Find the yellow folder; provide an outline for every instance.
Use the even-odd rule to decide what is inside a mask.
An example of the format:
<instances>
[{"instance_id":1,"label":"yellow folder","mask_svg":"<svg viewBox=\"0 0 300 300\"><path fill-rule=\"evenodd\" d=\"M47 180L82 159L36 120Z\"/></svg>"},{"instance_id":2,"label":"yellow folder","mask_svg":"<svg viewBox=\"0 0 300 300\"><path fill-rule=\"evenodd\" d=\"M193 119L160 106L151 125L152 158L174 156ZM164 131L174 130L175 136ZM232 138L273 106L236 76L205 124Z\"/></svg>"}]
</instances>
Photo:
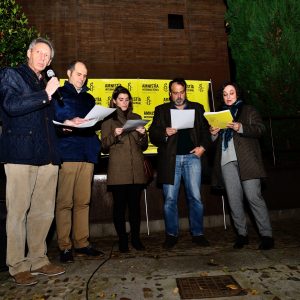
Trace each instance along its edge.
<instances>
[{"instance_id":1,"label":"yellow folder","mask_svg":"<svg viewBox=\"0 0 300 300\"><path fill-rule=\"evenodd\" d=\"M219 128L223 129L226 128L227 124L233 121L233 118L231 114L230 110L223 110L225 111L213 112L205 112L204 115L210 125L210 126Z\"/></svg>"}]
</instances>

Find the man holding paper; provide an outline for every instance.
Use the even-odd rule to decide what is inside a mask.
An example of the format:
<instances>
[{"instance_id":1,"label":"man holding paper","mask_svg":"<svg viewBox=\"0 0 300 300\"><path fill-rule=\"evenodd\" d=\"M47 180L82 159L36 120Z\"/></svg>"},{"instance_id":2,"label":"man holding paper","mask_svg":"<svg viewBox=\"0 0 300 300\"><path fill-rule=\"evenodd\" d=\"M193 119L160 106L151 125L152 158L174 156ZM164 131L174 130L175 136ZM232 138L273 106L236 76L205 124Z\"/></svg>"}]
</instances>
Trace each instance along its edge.
<instances>
[{"instance_id":1,"label":"man holding paper","mask_svg":"<svg viewBox=\"0 0 300 300\"><path fill-rule=\"evenodd\" d=\"M198 103L190 101L186 99L186 83L184 79L180 78L176 78L169 83L169 88L170 102L157 106L155 110L153 121L149 129L150 140L154 145L158 147L157 180L159 184L162 184L164 197L164 211L166 231L166 237L163 247L167 249L174 247L178 240L179 232L179 224L177 203L181 179L183 177L185 188L189 213L190 229L192 236L192 241L201 246L208 246L209 243L204 236L203 229L203 206L200 193L201 183L201 157L210 144L210 136L208 123L203 116L204 110L203 106Z\"/></svg>"},{"instance_id":2,"label":"man holding paper","mask_svg":"<svg viewBox=\"0 0 300 300\"><path fill-rule=\"evenodd\" d=\"M74 247L75 252L78 256L95 257L103 255L102 252L92 248L88 240L89 236L89 206L91 194L91 185L93 177L94 163L98 162L98 156L100 152L100 142L95 132L96 127L80 128L75 127L88 121L85 117L95 105L95 100L93 96L87 93L88 89L86 85L87 69L84 63L77 61L71 63L67 70L68 80L60 90L64 102L56 101L55 106L55 119L65 125L74 127L75 128L65 127L58 127L60 158L61 156L62 163L59 173L58 186L56 204L56 224L58 245L60 250L60 260L65 263L73 261L72 247ZM72 231L72 241L70 237Z\"/></svg>"}]
</instances>

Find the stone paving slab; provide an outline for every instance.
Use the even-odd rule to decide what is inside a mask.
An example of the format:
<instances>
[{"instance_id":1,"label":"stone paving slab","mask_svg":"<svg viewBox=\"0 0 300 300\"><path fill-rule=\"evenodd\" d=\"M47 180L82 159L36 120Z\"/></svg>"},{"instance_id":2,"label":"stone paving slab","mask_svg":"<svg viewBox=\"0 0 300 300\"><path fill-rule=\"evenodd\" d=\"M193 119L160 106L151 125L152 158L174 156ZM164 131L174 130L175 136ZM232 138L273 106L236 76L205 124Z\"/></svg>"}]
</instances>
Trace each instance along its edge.
<instances>
[{"instance_id":1,"label":"stone paving slab","mask_svg":"<svg viewBox=\"0 0 300 300\"><path fill-rule=\"evenodd\" d=\"M0 273L0 299L11 300L47 299L82 300L90 299L125 300L159 299L164 300L179 300L180 296L176 283L176 278L206 276L231 275L248 294L243 296L215 298L221 300L229 299L236 300L260 299L273 300L300 300L300 220L280 220L273 224L276 243L275 249L267 251L256 250L259 242L257 235L251 227L250 234L250 244L243 249L237 251L231 247L235 236L231 227L226 231L222 228L210 228L206 230L206 235L212 246L205 248L198 247L192 244L190 235L186 232L182 233L179 241L173 250L167 251L161 248L164 237L163 233L156 233L149 236L144 235L143 240L148 250L141 252L132 250L127 254L120 254L115 243L116 237L108 237L96 239L92 241L98 248L103 250L106 254L104 259L85 260L76 258L75 263L66 265L67 272L63 275L49 278L43 276L39 277L39 283L32 287L19 287L14 284L7 272ZM52 241L49 247L49 256L52 262L59 263L56 241ZM88 292L86 286L89 280Z\"/></svg>"}]
</instances>

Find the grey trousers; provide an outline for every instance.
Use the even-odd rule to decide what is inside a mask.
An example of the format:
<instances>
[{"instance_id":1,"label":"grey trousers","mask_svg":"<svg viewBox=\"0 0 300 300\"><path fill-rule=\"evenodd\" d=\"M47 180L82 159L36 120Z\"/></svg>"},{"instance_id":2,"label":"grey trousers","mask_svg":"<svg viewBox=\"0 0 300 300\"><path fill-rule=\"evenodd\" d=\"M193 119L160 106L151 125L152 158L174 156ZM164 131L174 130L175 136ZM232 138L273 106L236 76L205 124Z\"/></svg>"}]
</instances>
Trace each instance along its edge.
<instances>
[{"instance_id":1,"label":"grey trousers","mask_svg":"<svg viewBox=\"0 0 300 300\"><path fill-rule=\"evenodd\" d=\"M245 236L248 234L247 225L247 221L243 201L244 193L255 219L260 235L272 237L272 229L266 204L261 193L261 183L260 179L254 179L241 181L239 174L238 163L234 161L222 166L222 173L225 186L231 211L231 215L236 229L239 235Z\"/></svg>"}]
</instances>

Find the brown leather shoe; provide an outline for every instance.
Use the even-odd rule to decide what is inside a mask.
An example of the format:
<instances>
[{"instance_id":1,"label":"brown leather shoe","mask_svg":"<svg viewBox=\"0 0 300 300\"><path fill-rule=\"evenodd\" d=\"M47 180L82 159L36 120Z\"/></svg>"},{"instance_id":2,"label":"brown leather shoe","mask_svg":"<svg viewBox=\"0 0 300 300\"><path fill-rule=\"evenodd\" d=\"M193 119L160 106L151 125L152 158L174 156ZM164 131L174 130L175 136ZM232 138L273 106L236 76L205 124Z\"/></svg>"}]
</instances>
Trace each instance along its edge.
<instances>
[{"instance_id":1,"label":"brown leather shoe","mask_svg":"<svg viewBox=\"0 0 300 300\"><path fill-rule=\"evenodd\" d=\"M14 275L13 274L13 278L16 284L18 285L29 286L34 285L38 283L36 276L34 276L28 271L23 271L25 272L20 272Z\"/></svg>"},{"instance_id":2,"label":"brown leather shoe","mask_svg":"<svg viewBox=\"0 0 300 300\"><path fill-rule=\"evenodd\" d=\"M31 274L34 275L45 275L50 277L53 276L60 275L65 273L65 269L63 267L49 263L38 269L34 270L31 271Z\"/></svg>"}]
</instances>

